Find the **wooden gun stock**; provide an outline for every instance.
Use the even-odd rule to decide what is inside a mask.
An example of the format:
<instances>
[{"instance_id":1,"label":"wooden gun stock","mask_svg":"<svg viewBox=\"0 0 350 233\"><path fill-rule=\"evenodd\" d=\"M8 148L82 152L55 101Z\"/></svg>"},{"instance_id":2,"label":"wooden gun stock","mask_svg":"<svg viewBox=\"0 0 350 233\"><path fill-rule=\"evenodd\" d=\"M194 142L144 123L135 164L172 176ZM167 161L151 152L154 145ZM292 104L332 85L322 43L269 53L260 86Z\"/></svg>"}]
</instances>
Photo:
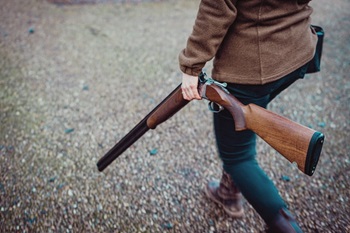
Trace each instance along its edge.
<instances>
[{"instance_id":1,"label":"wooden gun stock","mask_svg":"<svg viewBox=\"0 0 350 233\"><path fill-rule=\"evenodd\" d=\"M313 175L317 165L324 140L324 135L321 133L292 121L275 113L253 104L244 105L232 95L226 92L225 89L214 84L203 84L199 89L201 96L220 105L228 110L234 118L236 131L246 130L248 129L253 131L272 147L288 160L293 163L296 163L299 169L307 175Z\"/></svg>"},{"instance_id":2,"label":"wooden gun stock","mask_svg":"<svg viewBox=\"0 0 350 233\"><path fill-rule=\"evenodd\" d=\"M301 171L311 176L314 172L318 162L324 139L323 134L299 124L265 109L253 104L244 105L231 94L227 92L224 88L212 82L208 82L209 79L202 79L200 75L198 89L202 97L227 109L233 116L235 123L235 130L239 131L248 129L253 131L287 159L291 162L296 163ZM150 129L154 129L160 124L168 119L186 105L189 101L183 99L181 89L181 84L170 94L111 149L97 162L98 171L102 171L129 147Z\"/></svg>"},{"instance_id":3,"label":"wooden gun stock","mask_svg":"<svg viewBox=\"0 0 350 233\"><path fill-rule=\"evenodd\" d=\"M273 112L269 111L254 104L250 104L243 107L247 128L253 131L258 135L272 147L292 163L296 163L299 169L307 175L313 175L317 165L324 140L324 135L321 133L292 121Z\"/></svg>"}]
</instances>

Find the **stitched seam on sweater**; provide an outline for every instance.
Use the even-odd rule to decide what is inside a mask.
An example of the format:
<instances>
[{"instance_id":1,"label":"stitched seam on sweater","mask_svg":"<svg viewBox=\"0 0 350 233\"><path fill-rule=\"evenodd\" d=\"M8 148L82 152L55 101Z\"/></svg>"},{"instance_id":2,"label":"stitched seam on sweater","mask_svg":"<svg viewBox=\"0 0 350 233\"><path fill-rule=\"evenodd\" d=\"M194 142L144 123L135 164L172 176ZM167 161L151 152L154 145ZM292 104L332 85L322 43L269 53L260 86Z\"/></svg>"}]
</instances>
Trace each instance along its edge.
<instances>
[{"instance_id":1,"label":"stitched seam on sweater","mask_svg":"<svg viewBox=\"0 0 350 233\"><path fill-rule=\"evenodd\" d=\"M261 80L260 79L261 84L263 82L262 79L261 79L263 75L262 65L261 52L260 40L259 29L261 17L261 13L263 4L263 0L261 0L260 3L260 5L258 13L257 23L256 27L257 33L258 51L258 55L260 71L260 78Z\"/></svg>"}]
</instances>

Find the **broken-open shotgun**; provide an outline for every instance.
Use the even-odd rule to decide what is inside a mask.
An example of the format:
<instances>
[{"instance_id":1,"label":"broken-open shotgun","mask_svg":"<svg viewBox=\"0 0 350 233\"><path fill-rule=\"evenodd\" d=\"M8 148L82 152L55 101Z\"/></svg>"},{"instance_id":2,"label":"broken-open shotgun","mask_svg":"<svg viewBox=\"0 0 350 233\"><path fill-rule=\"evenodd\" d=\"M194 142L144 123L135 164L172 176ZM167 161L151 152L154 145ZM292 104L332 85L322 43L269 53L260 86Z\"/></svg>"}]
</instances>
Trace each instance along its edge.
<instances>
[{"instance_id":1,"label":"broken-open shotgun","mask_svg":"<svg viewBox=\"0 0 350 233\"><path fill-rule=\"evenodd\" d=\"M209 106L214 112L213 103L221 108L225 108L230 112L234 119L235 125L235 129L232 130L240 131L249 129L253 131L289 161L297 164L299 169L306 174L312 176L315 170L321 153L324 138L324 134L299 124L279 115L254 104L244 105L225 89L226 84L217 82L202 73L199 76L198 89L202 98L209 100ZM190 102L182 98L181 84L175 89L156 107L110 150L97 162L98 171L102 171L129 147L150 129L154 129L160 124L168 119Z\"/></svg>"}]
</instances>

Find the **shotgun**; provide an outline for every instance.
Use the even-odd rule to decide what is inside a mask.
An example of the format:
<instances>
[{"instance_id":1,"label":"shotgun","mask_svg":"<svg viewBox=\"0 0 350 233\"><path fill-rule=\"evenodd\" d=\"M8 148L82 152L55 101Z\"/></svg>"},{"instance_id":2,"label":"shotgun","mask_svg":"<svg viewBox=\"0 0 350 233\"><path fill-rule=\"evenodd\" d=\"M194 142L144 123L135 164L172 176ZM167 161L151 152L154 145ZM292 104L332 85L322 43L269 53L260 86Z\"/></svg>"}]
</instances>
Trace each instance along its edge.
<instances>
[{"instance_id":1,"label":"shotgun","mask_svg":"<svg viewBox=\"0 0 350 233\"><path fill-rule=\"evenodd\" d=\"M202 98L208 100L210 110L214 112L222 110L224 108L230 112L234 119L236 131L249 130L253 131L266 142L289 161L297 164L299 170L310 176L314 174L321 152L324 140L324 134L290 120L266 109L253 104L244 105L225 89L227 83L220 83L208 77L203 72L199 75L198 90ZM143 119L125 136L97 162L98 171L102 171L136 141L150 129L154 129L160 124L168 119L190 102L182 98L181 84L176 88L156 107Z\"/></svg>"}]
</instances>

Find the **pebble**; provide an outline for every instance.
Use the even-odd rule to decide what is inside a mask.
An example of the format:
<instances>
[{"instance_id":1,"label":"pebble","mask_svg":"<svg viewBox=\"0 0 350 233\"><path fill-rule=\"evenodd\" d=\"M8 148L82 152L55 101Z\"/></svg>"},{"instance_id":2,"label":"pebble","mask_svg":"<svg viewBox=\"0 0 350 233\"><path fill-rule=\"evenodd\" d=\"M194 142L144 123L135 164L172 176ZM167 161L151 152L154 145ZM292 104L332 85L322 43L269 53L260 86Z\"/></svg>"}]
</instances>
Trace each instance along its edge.
<instances>
[{"instance_id":1,"label":"pebble","mask_svg":"<svg viewBox=\"0 0 350 233\"><path fill-rule=\"evenodd\" d=\"M166 223L162 225L164 226L163 227L166 229L172 229L173 228L173 224L171 223Z\"/></svg>"},{"instance_id":2,"label":"pebble","mask_svg":"<svg viewBox=\"0 0 350 233\"><path fill-rule=\"evenodd\" d=\"M72 190L70 188L68 191L68 196L72 197L74 195Z\"/></svg>"},{"instance_id":3,"label":"pebble","mask_svg":"<svg viewBox=\"0 0 350 233\"><path fill-rule=\"evenodd\" d=\"M151 151L150 149L150 153L149 151L150 155L152 155L152 156L157 154L158 152L158 150L156 149L152 149Z\"/></svg>"},{"instance_id":4,"label":"pebble","mask_svg":"<svg viewBox=\"0 0 350 233\"><path fill-rule=\"evenodd\" d=\"M285 175L282 175L281 179L284 181L290 182L288 181L290 181L290 177Z\"/></svg>"},{"instance_id":5,"label":"pebble","mask_svg":"<svg viewBox=\"0 0 350 233\"><path fill-rule=\"evenodd\" d=\"M68 134L72 133L73 131L74 133L74 128L67 128L66 130L65 128L65 133Z\"/></svg>"},{"instance_id":6,"label":"pebble","mask_svg":"<svg viewBox=\"0 0 350 233\"><path fill-rule=\"evenodd\" d=\"M28 29L29 34L33 34L35 31L34 27L32 27Z\"/></svg>"},{"instance_id":7,"label":"pebble","mask_svg":"<svg viewBox=\"0 0 350 233\"><path fill-rule=\"evenodd\" d=\"M262 232L266 225L248 203L244 200L245 217L238 220L228 217L222 209L205 198L203 188L209 179L221 177L221 164L218 158L212 128L212 114L208 112L205 100L192 102L169 120L145 134L101 173L96 168L96 162L103 155L163 98L182 81L177 58L193 25L198 6L196 1L162 1L154 2L111 0L105 4L66 5L58 7L44 1L3 1L0 10L0 55L1 118L0 157L0 212L1 232L217 232ZM348 17L349 2L344 0L326 1L311 1L314 6L313 22L323 24L328 31L321 71L295 83L290 91L284 93L269 106L271 110L324 133L326 139L318 167L312 177L306 176L267 145L258 142L259 163L272 179L305 232L349 232L349 213L349 139L348 59Z\"/></svg>"}]
</instances>

